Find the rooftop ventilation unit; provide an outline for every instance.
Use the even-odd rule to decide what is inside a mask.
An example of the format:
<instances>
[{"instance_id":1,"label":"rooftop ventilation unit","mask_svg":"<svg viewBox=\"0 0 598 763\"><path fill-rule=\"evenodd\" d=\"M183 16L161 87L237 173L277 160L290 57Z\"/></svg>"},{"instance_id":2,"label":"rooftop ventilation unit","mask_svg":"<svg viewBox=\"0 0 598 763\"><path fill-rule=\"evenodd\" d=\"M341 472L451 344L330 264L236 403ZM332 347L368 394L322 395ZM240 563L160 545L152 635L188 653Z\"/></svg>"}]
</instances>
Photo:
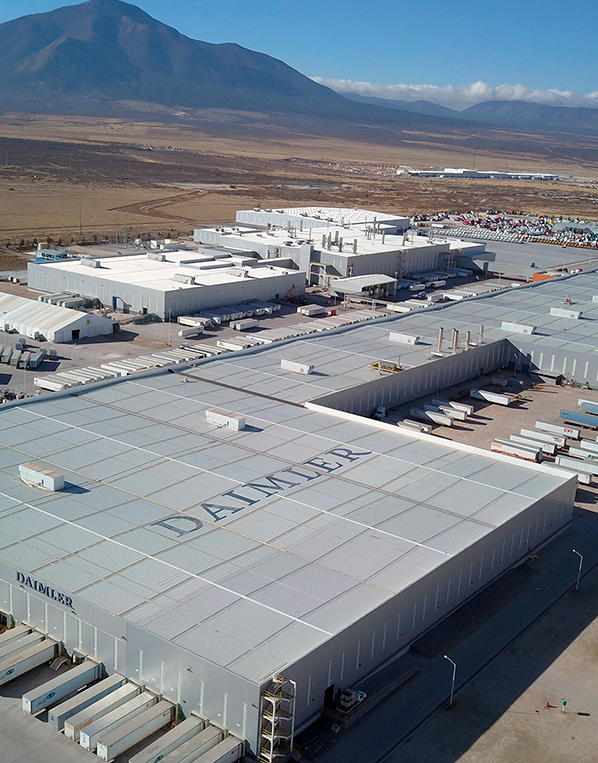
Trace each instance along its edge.
<instances>
[{"instance_id":1,"label":"rooftop ventilation unit","mask_svg":"<svg viewBox=\"0 0 598 763\"><path fill-rule=\"evenodd\" d=\"M149 252L146 256L148 260L153 260L161 262L166 262L166 255L162 253L153 252Z\"/></svg>"},{"instance_id":2,"label":"rooftop ventilation unit","mask_svg":"<svg viewBox=\"0 0 598 763\"><path fill-rule=\"evenodd\" d=\"M98 260L93 259L89 258L83 258L80 260L80 264L88 267L95 268L101 268L101 262Z\"/></svg>"},{"instance_id":3,"label":"rooftop ventilation unit","mask_svg":"<svg viewBox=\"0 0 598 763\"><path fill-rule=\"evenodd\" d=\"M295 373L307 375L314 373L314 366L308 364L290 360L281 359L281 370L289 371Z\"/></svg>"},{"instance_id":4,"label":"rooftop ventilation unit","mask_svg":"<svg viewBox=\"0 0 598 763\"><path fill-rule=\"evenodd\" d=\"M222 409L211 408L206 410L206 419L208 423L221 427L229 428L235 431L242 431L245 427L245 417L233 413Z\"/></svg>"},{"instance_id":5,"label":"rooftop ventilation unit","mask_svg":"<svg viewBox=\"0 0 598 763\"><path fill-rule=\"evenodd\" d=\"M195 277L183 274L176 274L173 276L173 280L180 283L191 285L195 284Z\"/></svg>"},{"instance_id":6,"label":"rooftop ventilation unit","mask_svg":"<svg viewBox=\"0 0 598 763\"><path fill-rule=\"evenodd\" d=\"M571 310L563 308L551 307L550 312L551 316L566 318L578 320L582 317L582 311Z\"/></svg>"},{"instance_id":7,"label":"rooftop ventilation unit","mask_svg":"<svg viewBox=\"0 0 598 763\"><path fill-rule=\"evenodd\" d=\"M537 326L535 326L524 324L502 321L501 326L502 331L508 331L517 333L530 334L535 334Z\"/></svg>"},{"instance_id":8,"label":"rooftop ventilation unit","mask_svg":"<svg viewBox=\"0 0 598 763\"><path fill-rule=\"evenodd\" d=\"M249 272L247 268L230 268L226 270L226 274L229 275L238 277L243 278L249 278Z\"/></svg>"},{"instance_id":9,"label":"rooftop ventilation unit","mask_svg":"<svg viewBox=\"0 0 598 763\"><path fill-rule=\"evenodd\" d=\"M410 345L414 345L418 344L420 337L416 335L405 334L394 332L389 332L389 341Z\"/></svg>"},{"instance_id":10,"label":"rooftop ventilation unit","mask_svg":"<svg viewBox=\"0 0 598 763\"><path fill-rule=\"evenodd\" d=\"M19 465L19 475L21 480L27 484L55 492L63 489L65 484L64 475L41 465L30 462Z\"/></svg>"}]
</instances>

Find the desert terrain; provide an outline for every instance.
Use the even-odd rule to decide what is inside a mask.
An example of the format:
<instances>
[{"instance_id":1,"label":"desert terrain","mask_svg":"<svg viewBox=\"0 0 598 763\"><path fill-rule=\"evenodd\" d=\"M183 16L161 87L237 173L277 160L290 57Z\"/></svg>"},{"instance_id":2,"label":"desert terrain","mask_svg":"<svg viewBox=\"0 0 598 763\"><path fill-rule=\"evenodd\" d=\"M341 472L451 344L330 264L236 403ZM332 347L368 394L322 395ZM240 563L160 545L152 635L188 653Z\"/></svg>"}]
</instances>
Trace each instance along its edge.
<instances>
[{"instance_id":1,"label":"desert terrain","mask_svg":"<svg viewBox=\"0 0 598 763\"><path fill-rule=\"evenodd\" d=\"M140 236L188 235L195 226L231 221L237 208L319 205L359 206L409 214L426 211L493 209L597 218L598 139L581 136L542 136L486 130L447 136L401 132L394 145L354 139L331 139L247 120L247 129L220 116L193 123L159 123L85 117L52 117L29 115L5 115L0 118L0 246L30 246L33 242L51 240L58 245L107 239L120 241ZM560 183L402 178L394 173L400 165L423 167L452 166L557 172L576 178Z\"/></svg>"}]
</instances>

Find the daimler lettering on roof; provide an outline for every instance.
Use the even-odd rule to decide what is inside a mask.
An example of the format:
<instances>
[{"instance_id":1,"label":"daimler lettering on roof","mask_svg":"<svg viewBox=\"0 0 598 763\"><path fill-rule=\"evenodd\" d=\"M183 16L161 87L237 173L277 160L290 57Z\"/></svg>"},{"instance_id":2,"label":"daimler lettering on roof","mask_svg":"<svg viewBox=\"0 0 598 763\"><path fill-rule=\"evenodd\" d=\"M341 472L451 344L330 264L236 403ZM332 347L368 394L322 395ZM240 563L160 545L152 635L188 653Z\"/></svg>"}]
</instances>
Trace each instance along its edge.
<instances>
[{"instance_id":1,"label":"daimler lettering on roof","mask_svg":"<svg viewBox=\"0 0 598 763\"><path fill-rule=\"evenodd\" d=\"M326 452L321 456L314 457L297 466L291 467L242 485L224 493L209 502L202 503L201 507L212 521L220 522L231 515L253 506L270 497L283 494L297 487L301 487L315 480L333 473L373 453L368 450L354 450L341 445ZM152 524L170 531L181 538L204 527L201 520L185 515L173 515Z\"/></svg>"}]
</instances>

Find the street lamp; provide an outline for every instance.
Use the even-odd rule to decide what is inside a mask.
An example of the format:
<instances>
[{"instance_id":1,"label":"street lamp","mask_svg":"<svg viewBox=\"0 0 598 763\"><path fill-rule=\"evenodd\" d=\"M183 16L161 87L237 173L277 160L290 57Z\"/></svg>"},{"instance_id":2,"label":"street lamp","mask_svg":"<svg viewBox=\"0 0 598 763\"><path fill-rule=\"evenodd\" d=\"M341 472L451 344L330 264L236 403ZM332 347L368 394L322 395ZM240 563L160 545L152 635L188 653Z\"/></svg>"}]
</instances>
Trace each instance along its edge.
<instances>
[{"instance_id":1,"label":"street lamp","mask_svg":"<svg viewBox=\"0 0 598 763\"><path fill-rule=\"evenodd\" d=\"M583 561L583 556L581 553L574 549L572 549L573 553L577 554L578 555L580 559L579 563L577 579L575 588L576 592L579 588L580 578L582 569Z\"/></svg>"},{"instance_id":2,"label":"street lamp","mask_svg":"<svg viewBox=\"0 0 598 763\"><path fill-rule=\"evenodd\" d=\"M449 657L446 654L442 656L451 663L453 667L452 674L451 690L449 703L447 708L451 708L453 704L454 691L457 666L455 662Z\"/></svg>"}]
</instances>

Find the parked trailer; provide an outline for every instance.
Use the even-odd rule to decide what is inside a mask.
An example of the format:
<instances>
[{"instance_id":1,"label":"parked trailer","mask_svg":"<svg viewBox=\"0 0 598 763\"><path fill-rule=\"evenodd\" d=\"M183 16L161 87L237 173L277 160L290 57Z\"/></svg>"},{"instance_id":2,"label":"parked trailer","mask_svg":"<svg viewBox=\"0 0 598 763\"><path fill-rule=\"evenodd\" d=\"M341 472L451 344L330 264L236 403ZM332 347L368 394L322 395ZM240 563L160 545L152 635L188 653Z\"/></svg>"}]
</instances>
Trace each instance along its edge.
<instances>
[{"instance_id":1,"label":"parked trailer","mask_svg":"<svg viewBox=\"0 0 598 763\"><path fill-rule=\"evenodd\" d=\"M76 694L76 695L50 710L48 714L48 725L58 731L62 731L65 723L69 718L91 706L91 705L115 691L126 683L126 679L122 676L118 674L113 675Z\"/></svg>"},{"instance_id":2,"label":"parked trailer","mask_svg":"<svg viewBox=\"0 0 598 763\"><path fill-rule=\"evenodd\" d=\"M591 440L585 439L580 440L580 447L585 450L598 453L598 441Z\"/></svg>"},{"instance_id":3,"label":"parked trailer","mask_svg":"<svg viewBox=\"0 0 598 763\"><path fill-rule=\"evenodd\" d=\"M598 453L583 449L584 448L570 447L568 451L569 455L578 457L583 458L589 461L598 461Z\"/></svg>"},{"instance_id":4,"label":"parked trailer","mask_svg":"<svg viewBox=\"0 0 598 763\"><path fill-rule=\"evenodd\" d=\"M310 317L314 317L322 315L327 315L329 308L322 306L313 304L309 304L297 308L297 313Z\"/></svg>"},{"instance_id":5,"label":"parked trailer","mask_svg":"<svg viewBox=\"0 0 598 763\"><path fill-rule=\"evenodd\" d=\"M445 426L453 426L454 419L443 413L438 413L434 411L429 411L413 408L410 411L410 415L415 419L430 423L431 422Z\"/></svg>"},{"instance_id":6,"label":"parked trailer","mask_svg":"<svg viewBox=\"0 0 598 763\"><path fill-rule=\"evenodd\" d=\"M513 443L492 441L491 446L491 450L495 452L529 461L538 462L541 460L541 451L539 450L535 452L524 446Z\"/></svg>"},{"instance_id":7,"label":"parked trailer","mask_svg":"<svg viewBox=\"0 0 598 763\"><path fill-rule=\"evenodd\" d=\"M408 287L409 291L414 292L420 292L425 290L426 286L427 285L420 283L416 283L418 284L413 284Z\"/></svg>"},{"instance_id":8,"label":"parked trailer","mask_svg":"<svg viewBox=\"0 0 598 763\"><path fill-rule=\"evenodd\" d=\"M33 629L27 625L21 625L13 628L7 629L4 633L0 634L0 647L1 647L10 642L21 638L26 635L31 633Z\"/></svg>"},{"instance_id":9,"label":"parked trailer","mask_svg":"<svg viewBox=\"0 0 598 763\"><path fill-rule=\"evenodd\" d=\"M58 702L97 680L101 675L103 668L102 664L89 660L85 661L22 696L22 710L32 715Z\"/></svg>"},{"instance_id":10,"label":"parked trailer","mask_svg":"<svg viewBox=\"0 0 598 763\"><path fill-rule=\"evenodd\" d=\"M561 410L559 413L559 418L567 422L575 423L587 428L598 429L598 416L596 415L565 410Z\"/></svg>"},{"instance_id":11,"label":"parked trailer","mask_svg":"<svg viewBox=\"0 0 598 763\"><path fill-rule=\"evenodd\" d=\"M185 338L192 336L200 335L204 333L204 326L196 326L190 328L182 329L178 331L178 336Z\"/></svg>"},{"instance_id":12,"label":"parked trailer","mask_svg":"<svg viewBox=\"0 0 598 763\"><path fill-rule=\"evenodd\" d=\"M102 738L97 745L97 755L101 760L110 761L170 723L175 715L175 705L163 699L155 705Z\"/></svg>"},{"instance_id":13,"label":"parked trailer","mask_svg":"<svg viewBox=\"0 0 598 763\"><path fill-rule=\"evenodd\" d=\"M131 758L128 763L158 763L164 759L169 753L177 749L197 735L205 728L206 720L192 714L190 716L162 736L152 744Z\"/></svg>"},{"instance_id":14,"label":"parked trailer","mask_svg":"<svg viewBox=\"0 0 598 763\"><path fill-rule=\"evenodd\" d=\"M466 421L468 415L463 411L454 409L447 405L424 404L424 410L429 411L434 411L439 413L443 413L457 420Z\"/></svg>"},{"instance_id":15,"label":"parked trailer","mask_svg":"<svg viewBox=\"0 0 598 763\"><path fill-rule=\"evenodd\" d=\"M96 750L98 742L114 730L122 726L143 713L147 709L158 703L158 696L150 692L146 691L90 724L80 731L79 743L85 749L92 752Z\"/></svg>"},{"instance_id":16,"label":"parked trailer","mask_svg":"<svg viewBox=\"0 0 598 763\"><path fill-rule=\"evenodd\" d=\"M597 473L598 469L598 465L582 459L565 456L557 456L556 461L557 466L561 465L579 473L583 473L593 475Z\"/></svg>"},{"instance_id":17,"label":"parked trailer","mask_svg":"<svg viewBox=\"0 0 598 763\"><path fill-rule=\"evenodd\" d=\"M598 414L598 401L593 401L585 399L579 399L578 404L581 411L594 414Z\"/></svg>"},{"instance_id":18,"label":"parked trailer","mask_svg":"<svg viewBox=\"0 0 598 763\"><path fill-rule=\"evenodd\" d=\"M563 436L550 434L547 432L541 432L534 430L530 430L523 428L520 431L520 435L532 440L536 440L547 443L551 443L559 447L564 447L566 443L566 438Z\"/></svg>"},{"instance_id":19,"label":"parked trailer","mask_svg":"<svg viewBox=\"0 0 598 763\"><path fill-rule=\"evenodd\" d=\"M475 411L475 406L469 404L463 403L456 401L448 401L437 399L433 399L432 404L440 406L448 406L456 410L460 410L465 412L469 416L473 415Z\"/></svg>"},{"instance_id":20,"label":"parked trailer","mask_svg":"<svg viewBox=\"0 0 598 763\"><path fill-rule=\"evenodd\" d=\"M230 326L236 331L244 331L259 327L259 320L251 318L244 319L235 321L231 321Z\"/></svg>"},{"instance_id":21,"label":"parked trailer","mask_svg":"<svg viewBox=\"0 0 598 763\"><path fill-rule=\"evenodd\" d=\"M35 645L40 643L45 639L45 635L39 632L35 631L22 635L19 639L14 639L0 646L0 661L8 658L30 648Z\"/></svg>"},{"instance_id":22,"label":"parked trailer","mask_svg":"<svg viewBox=\"0 0 598 763\"><path fill-rule=\"evenodd\" d=\"M535 422L535 428L540 431L549 433L572 439L580 439L580 430L576 428L555 423L539 420Z\"/></svg>"},{"instance_id":23,"label":"parked trailer","mask_svg":"<svg viewBox=\"0 0 598 763\"><path fill-rule=\"evenodd\" d=\"M432 434L432 425L430 424L422 423L408 419L404 419L404 420L397 422L397 426L401 428L408 429L413 431L417 431L428 434Z\"/></svg>"},{"instance_id":24,"label":"parked trailer","mask_svg":"<svg viewBox=\"0 0 598 763\"><path fill-rule=\"evenodd\" d=\"M524 449L529 451L536 456L540 463L543 459L543 454L541 444L532 442L528 444L526 443L518 443L502 438L494 438L493 442L509 447L514 447L520 449Z\"/></svg>"},{"instance_id":25,"label":"parked trailer","mask_svg":"<svg viewBox=\"0 0 598 763\"><path fill-rule=\"evenodd\" d=\"M79 740L81 730L123 705L135 697L141 694L142 687L131 683L127 683L101 699L100 699L69 718L64 724L64 732L66 737L75 741Z\"/></svg>"},{"instance_id":26,"label":"parked trailer","mask_svg":"<svg viewBox=\"0 0 598 763\"><path fill-rule=\"evenodd\" d=\"M547 443L532 439L519 435L510 435L509 441L536 448L536 449L541 449L542 453L545 454L554 456L556 453L556 445L552 443Z\"/></svg>"},{"instance_id":27,"label":"parked trailer","mask_svg":"<svg viewBox=\"0 0 598 763\"><path fill-rule=\"evenodd\" d=\"M40 643L3 660L0 663L0 687L10 681L51 660L57 655L59 643L52 639L46 639Z\"/></svg>"},{"instance_id":28,"label":"parked trailer","mask_svg":"<svg viewBox=\"0 0 598 763\"><path fill-rule=\"evenodd\" d=\"M216 746L223 740L224 734L222 730L214 726L209 726L184 744L171 752L163 758L161 763L191 763L196 760Z\"/></svg>"},{"instance_id":29,"label":"parked trailer","mask_svg":"<svg viewBox=\"0 0 598 763\"><path fill-rule=\"evenodd\" d=\"M244 754L244 742L233 736L229 736L205 754L198 760L198 763L234 763L240 760Z\"/></svg>"},{"instance_id":30,"label":"parked trailer","mask_svg":"<svg viewBox=\"0 0 598 763\"><path fill-rule=\"evenodd\" d=\"M40 388L49 391L59 391L67 389L67 385L65 381L56 380L50 377L34 377L34 385Z\"/></svg>"},{"instance_id":31,"label":"parked trailer","mask_svg":"<svg viewBox=\"0 0 598 763\"><path fill-rule=\"evenodd\" d=\"M469 392L469 396L475 399L479 399L488 402L506 406L513 404L515 398L511 395L499 393L483 389L471 389Z\"/></svg>"},{"instance_id":32,"label":"parked trailer","mask_svg":"<svg viewBox=\"0 0 598 763\"><path fill-rule=\"evenodd\" d=\"M577 476L578 482L579 484L592 485L593 483L593 475L582 472L571 467L560 464L555 464L554 467L566 472L570 475L574 475Z\"/></svg>"}]
</instances>

